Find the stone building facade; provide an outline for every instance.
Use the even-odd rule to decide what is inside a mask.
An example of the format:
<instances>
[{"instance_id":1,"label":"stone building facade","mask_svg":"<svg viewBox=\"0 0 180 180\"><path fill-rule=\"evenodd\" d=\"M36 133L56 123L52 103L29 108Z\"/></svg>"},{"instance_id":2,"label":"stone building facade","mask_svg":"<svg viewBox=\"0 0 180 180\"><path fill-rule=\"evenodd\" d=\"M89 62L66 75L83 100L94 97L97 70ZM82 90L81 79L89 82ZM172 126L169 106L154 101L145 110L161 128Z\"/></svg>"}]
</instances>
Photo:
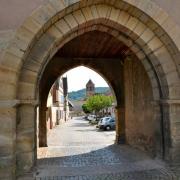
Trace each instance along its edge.
<instances>
[{"instance_id":1,"label":"stone building facade","mask_svg":"<svg viewBox=\"0 0 180 180\"><path fill-rule=\"evenodd\" d=\"M59 78L53 85L49 93L47 103L47 129L51 129L57 125L58 125L66 121L67 118L69 113L69 109L67 105L66 101L64 101L64 94L63 83L62 78Z\"/></svg>"},{"instance_id":2,"label":"stone building facade","mask_svg":"<svg viewBox=\"0 0 180 180\"><path fill-rule=\"evenodd\" d=\"M30 171L36 163L36 109L39 105L39 145L44 147L47 143L46 120L46 104L49 91L55 80L66 71L80 65L86 66L95 70L105 78L111 87L116 98L116 115L117 119L116 138L116 143L127 143L142 149L149 150L155 156L164 160L173 165L180 164L180 57L180 20L179 16L180 0L168 0L164 1L156 0L72 0L36 0L30 1L26 0L0 1L0 120L1 124L0 131L0 179L10 180Z\"/></svg>"}]
</instances>

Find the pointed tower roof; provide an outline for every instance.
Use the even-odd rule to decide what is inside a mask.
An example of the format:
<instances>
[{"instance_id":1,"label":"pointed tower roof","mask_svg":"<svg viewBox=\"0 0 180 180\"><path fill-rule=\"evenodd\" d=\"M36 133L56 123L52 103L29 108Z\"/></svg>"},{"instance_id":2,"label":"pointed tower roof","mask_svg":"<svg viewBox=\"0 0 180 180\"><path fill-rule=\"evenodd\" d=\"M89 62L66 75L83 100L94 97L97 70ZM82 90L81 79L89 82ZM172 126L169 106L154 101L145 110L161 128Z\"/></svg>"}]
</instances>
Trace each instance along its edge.
<instances>
[{"instance_id":1,"label":"pointed tower roof","mask_svg":"<svg viewBox=\"0 0 180 180\"><path fill-rule=\"evenodd\" d=\"M93 85L94 85L94 84L90 78L89 80L86 85L86 86Z\"/></svg>"}]
</instances>

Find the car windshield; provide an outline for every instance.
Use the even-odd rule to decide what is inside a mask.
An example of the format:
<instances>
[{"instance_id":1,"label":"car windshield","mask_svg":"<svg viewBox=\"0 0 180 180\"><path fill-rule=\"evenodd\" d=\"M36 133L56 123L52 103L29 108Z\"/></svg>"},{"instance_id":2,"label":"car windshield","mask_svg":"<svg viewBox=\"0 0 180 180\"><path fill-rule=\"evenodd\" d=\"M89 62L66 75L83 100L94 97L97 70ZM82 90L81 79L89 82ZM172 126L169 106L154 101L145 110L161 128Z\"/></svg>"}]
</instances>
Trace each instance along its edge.
<instances>
[{"instance_id":1,"label":"car windshield","mask_svg":"<svg viewBox=\"0 0 180 180\"><path fill-rule=\"evenodd\" d=\"M113 118L111 118L110 122L115 122L115 119Z\"/></svg>"},{"instance_id":2,"label":"car windshield","mask_svg":"<svg viewBox=\"0 0 180 180\"><path fill-rule=\"evenodd\" d=\"M110 118L108 117L104 118L103 117L102 121L105 122L110 120Z\"/></svg>"}]
</instances>

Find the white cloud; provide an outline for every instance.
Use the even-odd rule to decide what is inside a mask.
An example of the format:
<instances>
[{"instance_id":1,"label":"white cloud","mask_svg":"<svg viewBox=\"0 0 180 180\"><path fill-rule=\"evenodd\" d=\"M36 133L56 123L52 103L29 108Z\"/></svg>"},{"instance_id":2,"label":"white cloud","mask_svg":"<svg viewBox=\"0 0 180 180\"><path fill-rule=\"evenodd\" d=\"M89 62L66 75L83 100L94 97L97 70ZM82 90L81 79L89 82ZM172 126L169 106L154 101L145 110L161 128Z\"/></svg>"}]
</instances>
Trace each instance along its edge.
<instances>
[{"instance_id":1,"label":"white cloud","mask_svg":"<svg viewBox=\"0 0 180 180\"><path fill-rule=\"evenodd\" d=\"M93 81L96 87L106 87L109 85L106 82L99 74L92 70L83 66L81 66L76 68L75 68L69 71L62 76L67 76L68 80L68 88L69 92L78 90L84 88L85 88L86 84L90 78Z\"/></svg>"}]
</instances>

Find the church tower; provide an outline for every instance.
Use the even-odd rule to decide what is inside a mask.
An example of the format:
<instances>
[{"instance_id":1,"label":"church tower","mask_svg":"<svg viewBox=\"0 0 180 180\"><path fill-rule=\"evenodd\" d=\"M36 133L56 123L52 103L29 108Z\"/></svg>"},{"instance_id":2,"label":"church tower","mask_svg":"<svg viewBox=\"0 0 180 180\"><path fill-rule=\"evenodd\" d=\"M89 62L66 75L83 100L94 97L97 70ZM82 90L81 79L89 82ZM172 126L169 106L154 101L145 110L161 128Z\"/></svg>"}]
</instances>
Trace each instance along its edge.
<instances>
[{"instance_id":1,"label":"church tower","mask_svg":"<svg viewBox=\"0 0 180 180\"><path fill-rule=\"evenodd\" d=\"M86 97L87 97L91 96L95 94L95 85L92 81L91 79L87 82L86 87Z\"/></svg>"}]
</instances>

